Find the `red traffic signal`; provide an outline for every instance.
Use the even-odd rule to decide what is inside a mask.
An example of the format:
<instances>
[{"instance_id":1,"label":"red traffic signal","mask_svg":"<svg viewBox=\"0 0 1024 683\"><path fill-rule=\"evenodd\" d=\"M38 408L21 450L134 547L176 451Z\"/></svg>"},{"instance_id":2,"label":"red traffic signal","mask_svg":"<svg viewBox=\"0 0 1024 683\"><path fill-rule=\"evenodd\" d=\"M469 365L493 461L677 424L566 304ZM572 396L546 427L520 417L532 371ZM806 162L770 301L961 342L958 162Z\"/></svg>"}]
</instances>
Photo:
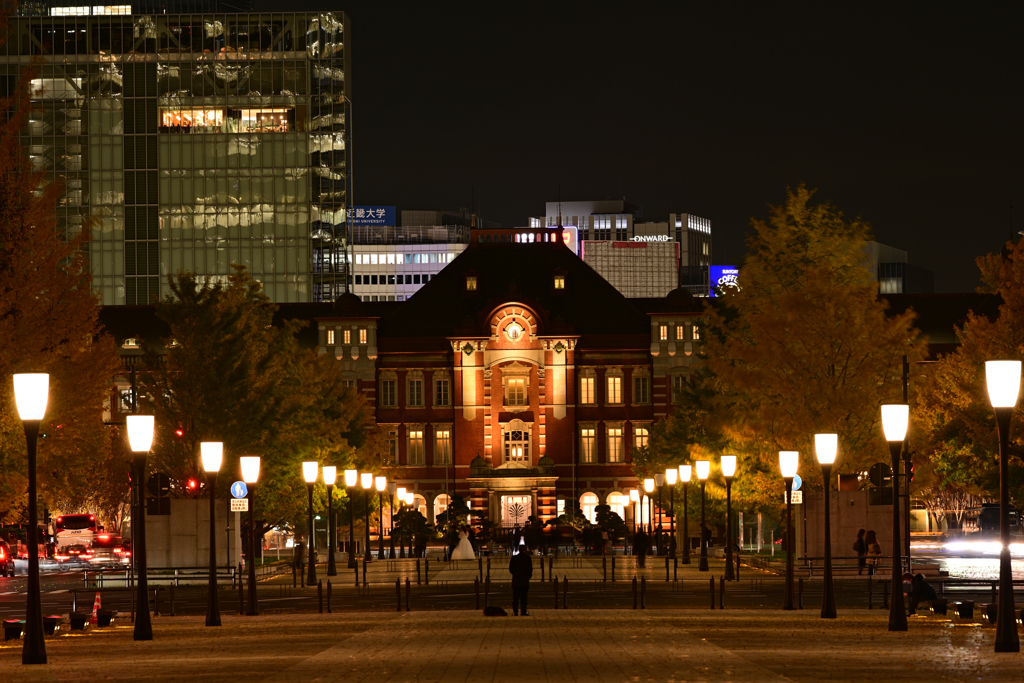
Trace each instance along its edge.
<instances>
[{"instance_id":1,"label":"red traffic signal","mask_svg":"<svg viewBox=\"0 0 1024 683\"><path fill-rule=\"evenodd\" d=\"M175 435L178 437L182 437L184 433L183 429L179 428L175 430Z\"/></svg>"}]
</instances>

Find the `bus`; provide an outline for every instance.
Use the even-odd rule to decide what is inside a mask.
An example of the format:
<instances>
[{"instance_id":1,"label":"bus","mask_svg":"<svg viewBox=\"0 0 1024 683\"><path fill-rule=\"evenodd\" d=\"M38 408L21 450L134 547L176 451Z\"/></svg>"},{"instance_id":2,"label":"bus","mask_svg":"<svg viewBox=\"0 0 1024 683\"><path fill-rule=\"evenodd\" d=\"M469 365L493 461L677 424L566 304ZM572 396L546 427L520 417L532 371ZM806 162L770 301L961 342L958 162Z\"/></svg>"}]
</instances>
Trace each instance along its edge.
<instances>
[{"instance_id":1,"label":"bus","mask_svg":"<svg viewBox=\"0 0 1024 683\"><path fill-rule=\"evenodd\" d=\"M70 514L58 516L55 521L55 543L58 550L74 545L79 545L91 549L95 541L98 527L95 515L89 514Z\"/></svg>"}]
</instances>

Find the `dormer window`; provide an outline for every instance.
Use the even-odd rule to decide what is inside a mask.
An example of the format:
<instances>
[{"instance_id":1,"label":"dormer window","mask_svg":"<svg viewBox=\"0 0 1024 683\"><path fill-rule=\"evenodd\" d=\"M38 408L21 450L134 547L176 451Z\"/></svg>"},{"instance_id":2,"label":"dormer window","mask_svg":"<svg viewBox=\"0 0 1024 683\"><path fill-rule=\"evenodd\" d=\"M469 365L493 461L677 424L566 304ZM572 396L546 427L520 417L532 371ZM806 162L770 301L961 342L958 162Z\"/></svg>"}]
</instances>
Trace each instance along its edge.
<instances>
[{"instance_id":1,"label":"dormer window","mask_svg":"<svg viewBox=\"0 0 1024 683\"><path fill-rule=\"evenodd\" d=\"M335 345L335 329L330 329L326 331L326 343L329 347Z\"/></svg>"},{"instance_id":2,"label":"dormer window","mask_svg":"<svg viewBox=\"0 0 1024 683\"><path fill-rule=\"evenodd\" d=\"M345 345L351 344L351 330L346 328L343 332L343 339Z\"/></svg>"},{"instance_id":3,"label":"dormer window","mask_svg":"<svg viewBox=\"0 0 1024 683\"><path fill-rule=\"evenodd\" d=\"M123 343L123 348L129 349L130 348L139 348L139 342L137 338L127 338Z\"/></svg>"},{"instance_id":4,"label":"dormer window","mask_svg":"<svg viewBox=\"0 0 1024 683\"><path fill-rule=\"evenodd\" d=\"M554 289L559 290L565 290L565 275L554 275Z\"/></svg>"},{"instance_id":5,"label":"dormer window","mask_svg":"<svg viewBox=\"0 0 1024 683\"><path fill-rule=\"evenodd\" d=\"M700 340L700 327L697 325L692 325L692 337L694 341Z\"/></svg>"},{"instance_id":6,"label":"dormer window","mask_svg":"<svg viewBox=\"0 0 1024 683\"><path fill-rule=\"evenodd\" d=\"M477 278L475 275L466 276L466 291L477 291Z\"/></svg>"}]
</instances>

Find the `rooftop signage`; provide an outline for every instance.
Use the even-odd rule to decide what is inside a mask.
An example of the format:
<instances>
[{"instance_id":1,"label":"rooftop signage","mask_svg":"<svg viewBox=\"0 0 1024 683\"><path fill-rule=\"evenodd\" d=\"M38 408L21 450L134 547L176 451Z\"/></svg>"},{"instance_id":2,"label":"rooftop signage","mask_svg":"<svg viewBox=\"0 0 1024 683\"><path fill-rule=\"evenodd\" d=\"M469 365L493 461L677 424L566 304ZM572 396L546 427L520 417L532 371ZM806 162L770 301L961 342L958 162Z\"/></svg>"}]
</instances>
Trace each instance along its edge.
<instances>
[{"instance_id":1,"label":"rooftop signage","mask_svg":"<svg viewBox=\"0 0 1024 683\"><path fill-rule=\"evenodd\" d=\"M635 235L631 240L635 242L667 242L672 241L670 237L666 235Z\"/></svg>"},{"instance_id":2,"label":"rooftop signage","mask_svg":"<svg viewBox=\"0 0 1024 683\"><path fill-rule=\"evenodd\" d=\"M350 225L389 226L396 226L396 206L355 206L348 209L347 218Z\"/></svg>"},{"instance_id":3,"label":"rooftop signage","mask_svg":"<svg viewBox=\"0 0 1024 683\"><path fill-rule=\"evenodd\" d=\"M711 288L711 297L717 296L716 289L723 290L726 288L734 288L738 291L740 289L738 281L739 270L737 266L717 266L713 265L709 267L709 276Z\"/></svg>"}]
</instances>

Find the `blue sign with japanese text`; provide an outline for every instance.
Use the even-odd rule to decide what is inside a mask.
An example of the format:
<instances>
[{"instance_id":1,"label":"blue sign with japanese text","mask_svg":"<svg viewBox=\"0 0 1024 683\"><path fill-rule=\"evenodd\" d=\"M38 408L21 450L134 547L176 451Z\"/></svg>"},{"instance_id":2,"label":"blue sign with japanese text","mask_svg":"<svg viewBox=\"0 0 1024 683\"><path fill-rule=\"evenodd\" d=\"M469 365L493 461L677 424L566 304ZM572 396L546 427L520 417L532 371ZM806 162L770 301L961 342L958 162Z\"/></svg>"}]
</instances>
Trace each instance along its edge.
<instances>
[{"instance_id":1,"label":"blue sign with japanese text","mask_svg":"<svg viewBox=\"0 0 1024 683\"><path fill-rule=\"evenodd\" d=\"M348 209L347 217L350 225L389 226L397 226L396 218L397 214L395 206L355 206Z\"/></svg>"}]
</instances>

